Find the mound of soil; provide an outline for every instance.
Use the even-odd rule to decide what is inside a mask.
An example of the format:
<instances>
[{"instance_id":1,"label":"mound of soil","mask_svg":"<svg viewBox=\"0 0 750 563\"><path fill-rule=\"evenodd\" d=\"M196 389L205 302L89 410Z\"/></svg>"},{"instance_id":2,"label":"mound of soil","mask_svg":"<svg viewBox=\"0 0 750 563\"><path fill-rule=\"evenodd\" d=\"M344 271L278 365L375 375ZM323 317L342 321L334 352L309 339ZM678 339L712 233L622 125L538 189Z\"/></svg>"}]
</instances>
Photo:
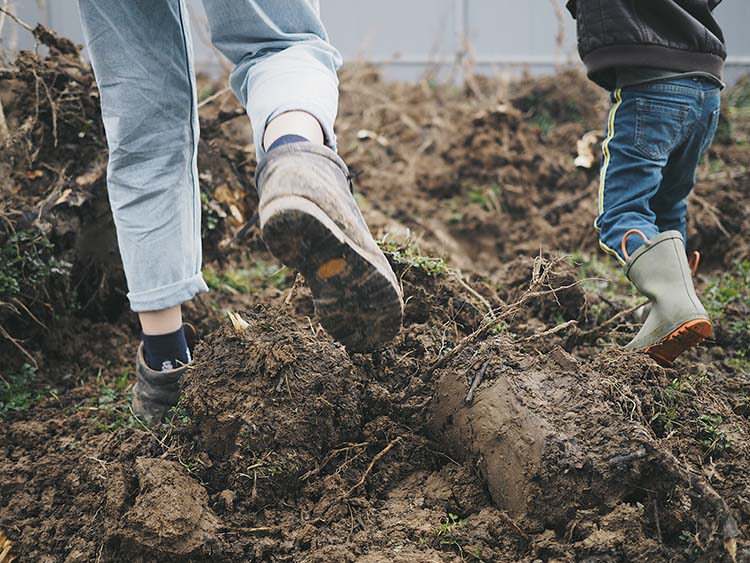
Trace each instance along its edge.
<instances>
[{"instance_id":1,"label":"mound of soil","mask_svg":"<svg viewBox=\"0 0 750 563\"><path fill-rule=\"evenodd\" d=\"M732 119L702 167L691 207L690 244L705 251L699 283L717 318L716 340L682 358L671 370L613 345L633 335L636 304L616 268L593 258L597 167L576 166L580 139L603 126L607 98L574 72L506 87L492 79L472 81L470 88L383 82L372 68L354 66L342 75L341 151L357 175L357 196L402 283L406 298L404 329L390 347L375 353L351 355L326 335L314 318L310 293L293 273L264 268L272 262L257 235L252 177L255 162L247 123L232 96L220 95L202 107L201 173L207 270L214 293L196 300L186 312L203 334L172 418L150 429L128 409L138 324L124 310L122 279L105 198L103 142L92 75L73 46L38 27L36 36L51 47L49 56L23 54L6 77L2 100L14 138L0 157L4 218L0 239L20 267L0 272L21 285L1 285L0 434L0 558L53 563L218 561L401 562L750 562L750 413L747 324L750 307L747 135L744 122ZM730 109L744 99L734 91L726 95ZM584 145L597 152L594 133Z\"/></svg>"}]
</instances>

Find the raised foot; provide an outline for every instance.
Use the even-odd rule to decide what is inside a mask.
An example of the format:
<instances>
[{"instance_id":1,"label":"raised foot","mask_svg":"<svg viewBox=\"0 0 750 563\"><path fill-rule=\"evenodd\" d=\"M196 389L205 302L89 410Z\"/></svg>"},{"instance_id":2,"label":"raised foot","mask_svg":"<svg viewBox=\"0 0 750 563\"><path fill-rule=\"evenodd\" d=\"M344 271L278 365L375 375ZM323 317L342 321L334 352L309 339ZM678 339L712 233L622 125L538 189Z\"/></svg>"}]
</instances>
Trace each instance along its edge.
<instances>
[{"instance_id":1,"label":"raised foot","mask_svg":"<svg viewBox=\"0 0 750 563\"><path fill-rule=\"evenodd\" d=\"M300 271L311 289L319 321L332 337L343 344L352 352L371 351L382 347L398 334L403 316L403 306L398 286L383 254L377 255L353 241L314 203L299 197L287 197L266 206L262 236L272 254L287 265Z\"/></svg>"},{"instance_id":2,"label":"raised foot","mask_svg":"<svg viewBox=\"0 0 750 563\"><path fill-rule=\"evenodd\" d=\"M648 348L645 351L663 366L670 367L678 356L686 351L699 345L712 335L712 326L710 321L703 319L698 319L687 322L674 331L658 344Z\"/></svg>"}]
</instances>

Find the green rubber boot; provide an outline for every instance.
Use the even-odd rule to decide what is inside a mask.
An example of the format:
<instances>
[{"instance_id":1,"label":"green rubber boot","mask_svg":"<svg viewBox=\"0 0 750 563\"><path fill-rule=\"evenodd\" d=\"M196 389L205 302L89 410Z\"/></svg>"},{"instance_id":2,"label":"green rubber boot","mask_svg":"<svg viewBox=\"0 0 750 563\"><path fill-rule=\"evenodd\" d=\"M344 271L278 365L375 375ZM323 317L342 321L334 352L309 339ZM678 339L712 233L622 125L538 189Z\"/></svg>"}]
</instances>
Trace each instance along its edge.
<instances>
[{"instance_id":1,"label":"green rubber boot","mask_svg":"<svg viewBox=\"0 0 750 563\"><path fill-rule=\"evenodd\" d=\"M643 350L663 364L670 366L680 354L698 345L712 334L712 325L705 309L696 295L691 270L684 247L682 235L677 231L666 231L647 241L631 256L626 256L625 274L637 289L650 300L651 307L645 322L636 337L627 345L626 349ZM624 236L623 249L629 235L634 233L643 234L638 231L632 231Z\"/></svg>"}]
</instances>

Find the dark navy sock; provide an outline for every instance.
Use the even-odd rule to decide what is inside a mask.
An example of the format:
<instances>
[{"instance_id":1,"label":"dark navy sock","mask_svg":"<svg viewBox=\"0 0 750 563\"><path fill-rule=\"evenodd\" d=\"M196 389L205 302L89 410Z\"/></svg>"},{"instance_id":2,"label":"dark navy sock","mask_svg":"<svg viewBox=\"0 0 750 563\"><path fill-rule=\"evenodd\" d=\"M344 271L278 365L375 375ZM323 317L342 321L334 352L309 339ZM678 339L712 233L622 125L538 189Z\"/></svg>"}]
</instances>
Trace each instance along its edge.
<instances>
[{"instance_id":1,"label":"dark navy sock","mask_svg":"<svg viewBox=\"0 0 750 563\"><path fill-rule=\"evenodd\" d=\"M149 335L143 334L142 337L144 348L144 355L146 363L152 370L159 371L166 371L179 368L181 366L189 363L191 359L184 328L182 327L173 333L162 335Z\"/></svg>"},{"instance_id":2,"label":"dark navy sock","mask_svg":"<svg viewBox=\"0 0 750 563\"><path fill-rule=\"evenodd\" d=\"M309 139L302 136L293 134L284 135L273 142L266 152L269 152L274 149L286 145L302 142L309 142Z\"/></svg>"}]
</instances>

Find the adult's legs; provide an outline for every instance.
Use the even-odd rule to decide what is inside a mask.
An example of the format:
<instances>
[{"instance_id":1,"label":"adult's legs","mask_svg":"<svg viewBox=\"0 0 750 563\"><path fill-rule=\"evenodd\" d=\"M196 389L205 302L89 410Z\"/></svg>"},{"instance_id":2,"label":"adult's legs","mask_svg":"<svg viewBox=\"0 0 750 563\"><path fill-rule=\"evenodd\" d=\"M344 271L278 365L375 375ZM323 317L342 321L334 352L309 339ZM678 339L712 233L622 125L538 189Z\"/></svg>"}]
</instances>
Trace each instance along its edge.
<instances>
[{"instance_id":1,"label":"adult's legs","mask_svg":"<svg viewBox=\"0 0 750 563\"><path fill-rule=\"evenodd\" d=\"M333 128L338 106L338 81L336 73L342 58L329 41L319 16L318 1L308 0L204 0L214 44L237 66L230 77L233 88L251 118L259 164L256 174L261 232L267 248L280 260L303 274L311 290L318 318L330 334L353 351L373 350L385 344L398 333L403 315L403 302L399 283L382 251L373 238L352 194L349 169L335 152L336 140Z\"/></svg>"},{"instance_id":2,"label":"adult's legs","mask_svg":"<svg viewBox=\"0 0 750 563\"><path fill-rule=\"evenodd\" d=\"M336 144L334 125L338 107L338 80L336 72L341 64L341 55L329 42L327 33L319 16L318 0L204 0L213 43L235 66L230 81L234 91L247 111L253 125L255 146L260 159L268 147L281 136L292 134L299 135L317 144L325 144L335 150Z\"/></svg>"},{"instance_id":3,"label":"adult's legs","mask_svg":"<svg viewBox=\"0 0 750 563\"><path fill-rule=\"evenodd\" d=\"M129 290L131 308L140 315L145 334L163 334L179 329L181 323L180 304L208 289L201 275L200 204L197 169L198 121L191 41L186 10L183 0L79 0L82 23L101 97L102 115L109 147L108 190Z\"/></svg>"}]
</instances>

